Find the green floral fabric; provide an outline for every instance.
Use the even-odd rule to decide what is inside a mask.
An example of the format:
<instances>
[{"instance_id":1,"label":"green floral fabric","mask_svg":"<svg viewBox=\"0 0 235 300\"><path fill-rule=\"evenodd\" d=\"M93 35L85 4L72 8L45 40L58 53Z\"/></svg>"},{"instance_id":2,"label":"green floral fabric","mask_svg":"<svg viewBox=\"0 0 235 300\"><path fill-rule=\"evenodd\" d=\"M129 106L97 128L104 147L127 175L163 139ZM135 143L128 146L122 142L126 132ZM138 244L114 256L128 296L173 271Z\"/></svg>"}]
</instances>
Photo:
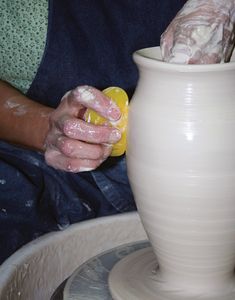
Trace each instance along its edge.
<instances>
[{"instance_id":1,"label":"green floral fabric","mask_svg":"<svg viewBox=\"0 0 235 300\"><path fill-rule=\"evenodd\" d=\"M24 93L26 93L30 86L36 74L37 70L42 58L46 42L47 27L48 19L48 0L0 0L0 79L8 82Z\"/></svg>"}]
</instances>

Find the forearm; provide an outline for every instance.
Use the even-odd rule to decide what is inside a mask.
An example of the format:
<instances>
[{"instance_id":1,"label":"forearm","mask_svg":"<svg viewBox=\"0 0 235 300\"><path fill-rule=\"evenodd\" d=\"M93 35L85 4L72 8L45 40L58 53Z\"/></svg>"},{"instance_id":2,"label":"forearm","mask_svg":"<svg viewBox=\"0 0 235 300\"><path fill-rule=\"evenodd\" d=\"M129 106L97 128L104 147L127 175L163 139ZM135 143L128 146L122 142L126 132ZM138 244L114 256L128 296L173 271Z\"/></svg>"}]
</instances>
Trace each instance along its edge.
<instances>
[{"instance_id":1,"label":"forearm","mask_svg":"<svg viewBox=\"0 0 235 300\"><path fill-rule=\"evenodd\" d=\"M45 138L47 134L49 127L49 116L53 109L42 105L29 99L11 86L4 82L0 81L0 139L16 144L38 150L43 152Z\"/></svg>"}]
</instances>

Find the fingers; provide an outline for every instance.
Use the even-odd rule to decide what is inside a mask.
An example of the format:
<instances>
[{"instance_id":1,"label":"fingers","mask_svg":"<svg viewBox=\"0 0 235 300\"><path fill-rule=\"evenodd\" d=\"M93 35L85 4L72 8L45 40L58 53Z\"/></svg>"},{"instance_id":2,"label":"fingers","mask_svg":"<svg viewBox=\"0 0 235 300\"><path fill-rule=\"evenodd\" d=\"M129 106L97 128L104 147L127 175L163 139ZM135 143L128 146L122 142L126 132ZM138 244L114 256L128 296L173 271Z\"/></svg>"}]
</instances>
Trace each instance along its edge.
<instances>
[{"instance_id":1,"label":"fingers","mask_svg":"<svg viewBox=\"0 0 235 300\"><path fill-rule=\"evenodd\" d=\"M90 159L72 158L65 155L59 151L54 149L50 149L45 152L45 159L47 163L47 164L55 168L55 169L59 169L65 171L75 173L87 171L90 171L97 168L104 160L105 159L100 159L92 160Z\"/></svg>"},{"instance_id":2,"label":"fingers","mask_svg":"<svg viewBox=\"0 0 235 300\"><path fill-rule=\"evenodd\" d=\"M235 22L232 31L225 30L224 32L225 36L227 36L225 40L224 48L223 53L224 61L226 62L230 61L230 59L232 55L234 49L235 43Z\"/></svg>"},{"instance_id":3,"label":"fingers","mask_svg":"<svg viewBox=\"0 0 235 300\"><path fill-rule=\"evenodd\" d=\"M92 125L75 118L71 120L68 116L64 121L60 123L61 128L54 127L47 136L45 156L46 162L54 168L70 172L78 172L91 170L97 168L110 154L112 150L112 144L119 140L121 135L118 130L110 127ZM82 141L83 138L86 142ZM118 134L114 133L118 131Z\"/></svg>"},{"instance_id":4,"label":"fingers","mask_svg":"<svg viewBox=\"0 0 235 300\"><path fill-rule=\"evenodd\" d=\"M78 173L76 172L88 171L92 170L96 168L103 163L105 159L109 156L112 150L112 145L108 144L98 145L94 144L90 144L68 138L64 136L54 135L53 137L57 138L53 141L51 138L51 143L47 145L45 153L45 159L48 165L53 167L64 171Z\"/></svg>"},{"instance_id":5,"label":"fingers","mask_svg":"<svg viewBox=\"0 0 235 300\"><path fill-rule=\"evenodd\" d=\"M57 139L56 144L56 148L64 155L71 158L75 158L91 160L98 160L102 161L107 158L110 154L112 149L112 145L108 144L101 145L95 144L90 144L68 138L64 136L61 136Z\"/></svg>"},{"instance_id":6,"label":"fingers","mask_svg":"<svg viewBox=\"0 0 235 300\"><path fill-rule=\"evenodd\" d=\"M169 62L176 63L204 64L219 63L223 58L223 49L221 28L218 26L214 27L204 26L189 26L180 32L175 32L175 40L172 45L168 39L166 44L168 45L164 44L165 49L167 46L169 50L164 50L165 60Z\"/></svg>"},{"instance_id":7,"label":"fingers","mask_svg":"<svg viewBox=\"0 0 235 300\"><path fill-rule=\"evenodd\" d=\"M195 63L199 64L216 63L229 60L233 48L234 40L235 3L234 0L222 1L213 0L215 1L189 0L171 23L167 29L163 34L161 38L161 45L163 60L176 63Z\"/></svg>"},{"instance_id":8,"label":"fingers","mask_svg":"<svg viewBox=\"0 0 235 300\"><path fill-rule=\"evenodd\" d=\"M65 99L69 102L71 106L75 107L79 105L82 105L87 108L90 108L97 112L102 116L107 119L111 121L116 121L120 118L121 114L121 113L117 105L107 97L100 91L92 87L88 86L79 86L73 90L65 95L63 98L64 101Z\"/></svg>"},{"instance_id":9,"label":"fingers","mask_svg":"<svg viewBox=\"0 0 235 300\"><path fill-rule=\"evenodd\" d=\"M98 144L109 143L113 144L119 141L121 137L121 132L117 129L113 127L103 126L99 126L88 123L80 119L74 118L68 117L70 116L65 116L57 121L57 128L66 136L72 139L80 140L85 142Z\"/></svg>"},{"instance_id":10,"label":"fingers","mask_svg":"<svg viewBox=\"0 0 235 300\"><path fill-rule=\"evenodd\" d=\"M118 141L122 134L117 129L110 127L92 125L75 118L71 118L67 116L58 122L55 127L52 128L47 137L46 144L45 159L48 164L55 168L69 172L74 172L89 171L98 167L111 154L112 148L112 144Z\"/></svg>"},{"instance_id":11,"label":"fingers","mask_svg":"<svg viewBox=\"0 0 235 300\"><path fill-rule=\"evenodd\" d=\"M114 102L107 98L103 93L92 87L86 86L80 86L65 94L59 106L50 116L50 129L47 135L45 146L45 159L48 164L55 168L70 172L78 172L91 170L97 168L110 154L112 150L112 145L119 141L121 137L121 132L116 128L109 126L98 126L84 121L82 117L86 109L90 108L96 111L110 121L115 121L120 118L121 112Z\"/></svg>"}]
</instances>

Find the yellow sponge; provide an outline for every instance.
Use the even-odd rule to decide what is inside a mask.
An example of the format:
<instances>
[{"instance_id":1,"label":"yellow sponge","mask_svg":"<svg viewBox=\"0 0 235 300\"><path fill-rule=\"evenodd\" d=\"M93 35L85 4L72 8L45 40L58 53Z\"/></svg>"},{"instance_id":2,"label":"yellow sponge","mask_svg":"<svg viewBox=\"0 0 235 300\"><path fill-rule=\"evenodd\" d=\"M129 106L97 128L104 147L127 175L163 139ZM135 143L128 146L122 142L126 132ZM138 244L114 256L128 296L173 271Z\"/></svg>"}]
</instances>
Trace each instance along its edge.
<instances>
[{"instance_id":1,"label":"yellow sponge","mask_svg":"<svg viewBox=\"0 0 235 300\"><path fill-rule=\"evenodd\" d=\"M119 156L125 153L126 149L126 135L128 116L128 103L129 105L128 97L125 91L122 89L118 87L109 87L102 91L108 97L117 104L121 112L121 116L119 120L114 122L108 121L108 124L109 124L119 129L122 135L121 139L115 144L114 144L112 149L111 156ZM88 108L85 114L85 120L88 121L93 124L97 125L101 125L105 123L107 123L107 120L94 111Z\"/></svg>"}]
</instances>

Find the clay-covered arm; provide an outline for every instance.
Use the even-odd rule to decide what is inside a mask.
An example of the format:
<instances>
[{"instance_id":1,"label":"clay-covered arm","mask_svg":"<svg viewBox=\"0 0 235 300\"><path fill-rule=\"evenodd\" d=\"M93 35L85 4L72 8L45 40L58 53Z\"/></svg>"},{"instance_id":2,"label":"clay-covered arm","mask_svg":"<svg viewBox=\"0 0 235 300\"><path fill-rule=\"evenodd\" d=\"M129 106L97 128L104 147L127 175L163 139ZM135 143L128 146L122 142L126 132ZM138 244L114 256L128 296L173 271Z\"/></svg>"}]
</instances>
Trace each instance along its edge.
<instances>
[{"instance_id":1,"label":"clay-covered arm","mask_svg":"<svg viewBox=\"0 0 235 300\"><path fill-rule=\"evenodd\" d=\"M49 129L49 116L53 109L42 105L29 99L7 83L0 81L0 139L16 144L41 151L43 151L44 147L44 143L47 133Z\"/></svg>"},{"instance_id":2,"label":"clay-covered arm","mask_svg":"<svg viewBox=\"0 0 235 300\"><path fill-rule=\"evenodd\" d=\"M188 0L184 6L175 17L162 36L161 41L162 56L165 61L179 63L195 63L200 64L225 62L229 60L230 58L234 43L235 7L235 0Z\"/></svg>"},{"instance_id":3,"label":"clay-covered arm","mask_svg":"<svg viewBox=\"0 0 235 300\"><path fill-rule=\"evenodd\" d=\"M32 148L37 150L44 151L46 162L54 168L70 172L77 172L91 170L96 168L110 155L112 148L112 144L116 143L121 137L120 131L114 127L104 126L99 126L88 123L82 118L87 108L91 108L110 121L117 121L120 117L120 111L116 104L108 98L100 91L92 87L86 86L80 86L66 93L57 108L55 109L42 105L29 99L11 86L4 82L0 81L0 139L26 147Z\"/></svg>"}]
</instances>

